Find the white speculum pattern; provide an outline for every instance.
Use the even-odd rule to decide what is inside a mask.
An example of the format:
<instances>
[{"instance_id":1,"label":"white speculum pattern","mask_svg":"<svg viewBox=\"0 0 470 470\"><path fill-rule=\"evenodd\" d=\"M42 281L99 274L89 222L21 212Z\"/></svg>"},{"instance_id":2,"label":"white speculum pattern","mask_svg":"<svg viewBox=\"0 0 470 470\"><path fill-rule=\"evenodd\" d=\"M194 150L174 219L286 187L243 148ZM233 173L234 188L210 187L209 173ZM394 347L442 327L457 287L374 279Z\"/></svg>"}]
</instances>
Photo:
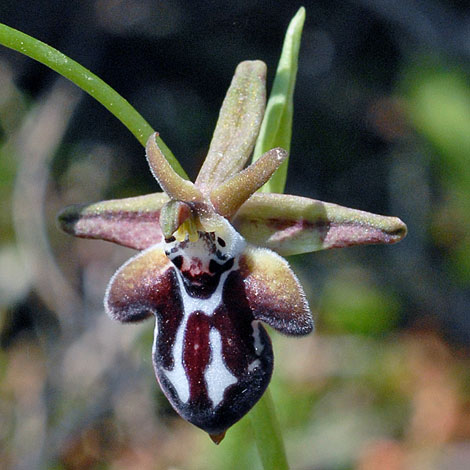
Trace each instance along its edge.
<instances>
[{"instance_id":1,"label":"white speculum pattern","mask_svg":"<svg viewBox=\"0 0 470 470\"><path fill-rule=\"evenodd\" d=\"M172 242L167 244L166 248L169 253L176 247L175 251L169 255L169 259L174 259L178 256L183 256L182 270L188 269L197 260L202 272L209 272L209 265L211 258L221 264L233 257L234 263L232 268L222 273L215 291L207 298L202 299L189 295L184 285L183 275L180 270L176 269L177 276L183 307L183 318L178 328L172 350L174 367L170 370L163 370L166 376L173 386L181 402L186 404L190 397L190 383L185 369L183 360L186 329L188 321L192 313L197 311L209 317L213 315L217 308L221 305L224 285L230 273L239 267L238 260L246 246L246 242L240 234L233 229L228 222L223 231L223 241L226 246L217 245L217 250L208 243L208 239L202 236L195 242ZM231 385L236 383L237 379L226 366L222 352L222 335L215 327L211 327L209 334L210 358L204 374L207 395L212 402L214 409L222 402L225 390ZM259 341L256 328L253 333L255 340ZM259 364L252 364L251 370ZM218 238L215 233L214 242ZM214 254L218 249L219 255ZM221 256L225 258L221 263ZM154 334L156 339L157 329Z\"/></svg>"},{"instance_id":2,"label":"white speculum pattern","mask_svg":"<svg viewBox=\"0 0 470 470\"><path fill-rule=\"evenodd\" d=\"M211 360L204 374L206 382L208 396L211 400L214 408L223 400L223 396L226 388L237 382L237 378L228 370L223 360L222 353L222 338L219 332L216 328L211 328L209 335L211 354Z\"/></svg>"}]
</instances>

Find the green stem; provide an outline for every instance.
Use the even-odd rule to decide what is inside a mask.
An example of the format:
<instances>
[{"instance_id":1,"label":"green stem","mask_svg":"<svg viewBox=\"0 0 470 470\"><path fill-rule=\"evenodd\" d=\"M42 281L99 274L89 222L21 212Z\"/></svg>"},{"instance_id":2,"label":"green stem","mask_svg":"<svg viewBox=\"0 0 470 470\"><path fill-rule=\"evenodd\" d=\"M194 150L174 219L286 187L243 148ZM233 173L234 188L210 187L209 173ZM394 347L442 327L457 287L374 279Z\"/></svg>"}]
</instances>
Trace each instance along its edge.
<instances>
[{"instance_id":1,"label":"green stem","mask_svg":"<svg viewBox=\"0 0 470 470\"><path fill-rule=\"evenodd\" d=\"M292 133L293 105L293 97L297 72L299 50L303 26L305 19L305 8L301 7L291 21L287 30L273 86L254 151L253 161L257 160L260 156L270 149L279 146L289 151ZM268 389L249 414L257 447L265 470L287 470L288 466L282 434L277 418L272 397ZM286 160L260 191L283 193L286 181L288 160Z\"/></svg>"},{"instance_id":2,"label":"green stem","mask_svg":"<svg viewBox=\"0 0 470 470\"><path fill-rule=\"evenodd\" d=\"M128 128L141 144L145 146L147 139L154 131L145 119L121 96L101 79L87 69L54 48L24 33L0 23L0 44L17 51L49 67L81 88L104 106ZM184 178L188 178L183 169L172 153L163 141L157 136L157 141L165 156L177 173Z\"/></svg>"},{"instance_id":3,"label":"green stem","mask_svg":"<svg viewBox=\"0 0 470 470\"><path fill-rule=\"evenodd\" d=\"M288 470L289 468L285 452L281 429L276 414L273 400L268 388L263 396L250 412L248 415L250 417L255 440L262 463L265 470Z\"/></svg>"}]
</instances>

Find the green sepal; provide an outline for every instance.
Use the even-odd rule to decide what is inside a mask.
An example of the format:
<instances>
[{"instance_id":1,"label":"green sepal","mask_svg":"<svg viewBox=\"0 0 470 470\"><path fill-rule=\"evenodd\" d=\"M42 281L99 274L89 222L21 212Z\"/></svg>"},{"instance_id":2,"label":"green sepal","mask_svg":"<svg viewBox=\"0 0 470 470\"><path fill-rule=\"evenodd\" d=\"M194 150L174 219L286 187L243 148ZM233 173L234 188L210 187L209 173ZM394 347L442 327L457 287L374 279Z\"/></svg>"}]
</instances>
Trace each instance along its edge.
<instances>
[{"instance_id":1,"label":"green sepal","mask_svg":"<svg viewBox=\"0 0 470 470\"><path fill-rule=\"evenodd\" d=\"M238 65L222 106L207 156L196 180L196 185L206 194L212 189L225 181L243 169L252 152L258 135L266 104L266 91L265 87L266 75L266 65L260 61L245 61Z\"/></svg>"},{"instance_id":2,"label":"green sepal","mask_svg":"<svg viewBox=\"0 0 470 470\"><path fill-rule=\"evenodd\" d=\"M165 193L155 193L147 195L129 198L104 201L90 204L73 205L65 208L59 214L57 220L61 229L67 233L82 238L99 239L109 241L138 250L142 250L162 241L163 237L159 222L160 209L170 200Z\"/></svg>"},{"instance_id":3,"label":"green sepal","mask_svg":"<svg viewBox=\"0 0 470 470\"><path fill-rule=\"evenodd\" d=\"M282 255L290 255L322 250L332 248L340 248L348 246L372 244L393 244L404 238L407 230L406 226L399 218L378 215L333 204L297 196L278 194L266 194L256 193L240 208L233 222L235 227L247 241L255 245L269 248Z\"/></svg>"}]
</instances>

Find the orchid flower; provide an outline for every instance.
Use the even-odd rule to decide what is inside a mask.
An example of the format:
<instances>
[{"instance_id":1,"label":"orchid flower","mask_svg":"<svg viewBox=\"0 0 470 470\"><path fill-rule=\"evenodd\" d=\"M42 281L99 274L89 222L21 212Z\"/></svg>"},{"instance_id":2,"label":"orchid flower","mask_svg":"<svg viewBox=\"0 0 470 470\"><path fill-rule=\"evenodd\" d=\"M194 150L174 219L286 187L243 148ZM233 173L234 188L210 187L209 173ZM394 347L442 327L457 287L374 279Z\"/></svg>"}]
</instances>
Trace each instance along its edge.
<instances>
[{"instance_id":1,"label":"orchid flower","mask_svg":"<svg viewBox=\"0 0 470 470\"><path fill-rule=\"evenodd\" d=\"M248 412L260 398L269 384L273 367L273 350L263 322L285 335L300 336L312 332L313 320L304 292L297 278L282 255L291 255L325 249L373 243L395 243L406 235L406 226L399 218L382 216L298 196L257 192L270 178L288 155L282 148L273 148L248 167L244 168L252 152L264 114L266 65L259 61L248 61L238 66L222 107L207 157L194 184L180 176L166 159L154 133L147 141L146 154L151 171L164 192L67 208L58 216L62 230L79 237L106 240L141 251L120 268L112 278L105 294L105 309L112 318L125 323L136 322L155 316L156 320L152 358L157 379L163 391L174 408L182 417L210 434L214 441L220 441L226 430Z\"/></svg>"}]
</instances>

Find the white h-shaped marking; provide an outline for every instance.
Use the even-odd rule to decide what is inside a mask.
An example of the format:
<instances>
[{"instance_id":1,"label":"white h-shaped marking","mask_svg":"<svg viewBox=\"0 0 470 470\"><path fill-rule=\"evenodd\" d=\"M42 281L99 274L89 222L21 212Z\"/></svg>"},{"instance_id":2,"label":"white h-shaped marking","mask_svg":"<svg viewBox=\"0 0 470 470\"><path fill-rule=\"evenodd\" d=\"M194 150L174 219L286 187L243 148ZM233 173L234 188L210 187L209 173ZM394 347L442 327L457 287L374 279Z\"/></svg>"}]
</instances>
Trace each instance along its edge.
<instances>
[{"instance_id":1,"label":"white h-shaped marking","mask_svg":"<svg viewBox=\"0 0 470 470\"><path fill-rule=\"evenodd\" d=\"M227 369L222 357L222 338L218 330L212 327L209 334L209 339L211 347L211 361L204 374L207 387L207 392L209 397L213 404L214 409L223 399L225 389L239 380Z\"/></svg>"},{"instance_id":2,"label":"white h-shaped marking","mask_svg":"<svg viewBox=\"0 0 470 470\"><path fill-rule=\"evenodd\" d=\"M180 271L176 270L183 306L183 318L177 332L173 347L173 359L174 365L172 370L163 369L165 374L175 389L182 403L187 403L190 397L189 381L183 363L184 341L185 331L189 317L194 311L199 311L208 316L212 316L217 308L222 302L223 287L230 272L238 268L238 260L232 268L221 275L218 286L212 295L206 299L200 299L189 296L184 286L184 282ZM227 368L222 357L222 337L216 328L210 328L209 337L211 356L211 361L204 374L208 396L212 400L214 409L222 400L225 389L230 385L237 382L236 378ZM157 325L156 325L154 340L154 352L156 349Z\"/></svg>"}]
</instances>

